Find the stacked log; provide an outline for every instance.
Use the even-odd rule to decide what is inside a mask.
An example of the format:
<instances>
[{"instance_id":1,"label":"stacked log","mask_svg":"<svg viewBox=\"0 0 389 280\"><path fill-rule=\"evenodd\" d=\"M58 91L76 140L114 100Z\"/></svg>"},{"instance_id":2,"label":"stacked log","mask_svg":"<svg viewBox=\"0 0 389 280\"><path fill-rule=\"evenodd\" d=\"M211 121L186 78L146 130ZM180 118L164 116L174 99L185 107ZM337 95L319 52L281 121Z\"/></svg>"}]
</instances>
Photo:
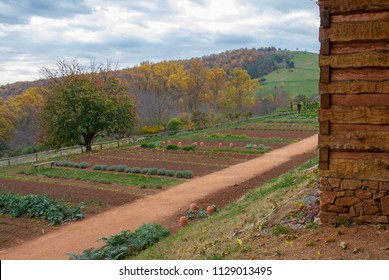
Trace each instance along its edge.
<instances>
[{"instance_id":1,"label":"stacked log","mask_svg":"<svg viewBox=\"0 0 389 280\"><path fill-rule=\"evenodd\" d=\"M389 53L389 0L319 0L321 23L319 38L321 45L319 62L321 71L319 88L321 100L321 106L319 115L320 127L319 143L320 151L320 168L322 198L321 203L321 221L334 224L340 220L355 220L374 223L388 223L389 211Z\"/></svg>"}]
</instances>

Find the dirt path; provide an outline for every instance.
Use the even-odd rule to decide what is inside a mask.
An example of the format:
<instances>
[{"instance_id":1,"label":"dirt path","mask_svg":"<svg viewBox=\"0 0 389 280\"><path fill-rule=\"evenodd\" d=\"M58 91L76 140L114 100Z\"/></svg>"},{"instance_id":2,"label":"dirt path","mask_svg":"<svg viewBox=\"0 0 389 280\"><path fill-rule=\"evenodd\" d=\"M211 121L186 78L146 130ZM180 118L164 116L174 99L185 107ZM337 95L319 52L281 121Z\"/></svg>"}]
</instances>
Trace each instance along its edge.
<instances>
[{"instance_id":1,"label":"dirt path","mask_svg":"<svg viewBox=\"0 0 389 280\"><path fill-rule=\"evenodd\" d=\"M96 242L99 238L116 234L122 230L127 229L134 230L144 223L160 222L168 219L178 211L192 202L200 200L208 195L219 192L232 185L240 183L267 172L289 161L294 157L314 150L317 146L318 136L314 135L301 141L276 150L257 158L190 181L171 188L165 191L110 210L82 221L70 223L41 237L18 246L0 251L0 259L46 259L50 260L59 259L69 259L69 253L80 253L85 249L102 245Z\"/></svg>"}]
</instances>

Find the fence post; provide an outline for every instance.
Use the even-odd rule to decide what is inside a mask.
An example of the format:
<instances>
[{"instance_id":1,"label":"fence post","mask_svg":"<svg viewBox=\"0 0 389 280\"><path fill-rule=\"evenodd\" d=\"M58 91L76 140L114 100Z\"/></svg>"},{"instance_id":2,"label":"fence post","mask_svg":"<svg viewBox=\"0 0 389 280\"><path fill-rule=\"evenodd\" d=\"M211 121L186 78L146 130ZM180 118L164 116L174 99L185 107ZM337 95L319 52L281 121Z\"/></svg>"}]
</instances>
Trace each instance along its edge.
<instances>
[{"instance_id":1,"label":"fence post","mask_svg":"<svg viewBox=\"0 0 389 280\"><path fill-rule=\"evenodd\" d=\"M35 156L35 161L38 161L38 153L36 153Z\"/></svg>"},{"instance_id":2,"label":"fence post","mask_svg":"<svg viewBox=\"0 0 389 280\"><path fill-rule=\"evenodd\" d=\"M118 139L117 142L117 147L120 147L120 144Z\"/></svg>"},{"instance_id":3,"label":"fence post","mask_svg":"<svg viewBox=\"0 0 389 280\"><path fill-rule=\"evenodd\" d=\"M9 157L7 160L8 162L8 166L12 165L11 164Z\"/></svg>"}]
</instances>

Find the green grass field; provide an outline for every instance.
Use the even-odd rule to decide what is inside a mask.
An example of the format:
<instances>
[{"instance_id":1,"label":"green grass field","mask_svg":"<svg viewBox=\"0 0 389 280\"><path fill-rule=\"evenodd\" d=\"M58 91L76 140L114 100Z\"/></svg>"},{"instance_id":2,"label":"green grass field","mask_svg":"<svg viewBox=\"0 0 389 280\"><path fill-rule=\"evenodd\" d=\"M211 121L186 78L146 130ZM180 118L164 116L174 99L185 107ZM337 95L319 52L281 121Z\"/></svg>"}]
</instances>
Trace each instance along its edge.
<instances>
[{"instance_id":1,"label":"green grass field","mask_svg":"<svg viewBox=\"0 0 389 280\"><path fill-rule=\"evenodd\" d=\"M318 54L301 52L293 52L294 57L293 60L295 64L295 69L279 69L263 77L267 80L261 83L261 87L257 94L260 95L266 95L272 92L275 87L280 85L280 83L284 83L285 87L285 92L293 96L296 96L302 94L308 96L318 95L319 66L318 65Z\"/></svg>"}]
</instances>

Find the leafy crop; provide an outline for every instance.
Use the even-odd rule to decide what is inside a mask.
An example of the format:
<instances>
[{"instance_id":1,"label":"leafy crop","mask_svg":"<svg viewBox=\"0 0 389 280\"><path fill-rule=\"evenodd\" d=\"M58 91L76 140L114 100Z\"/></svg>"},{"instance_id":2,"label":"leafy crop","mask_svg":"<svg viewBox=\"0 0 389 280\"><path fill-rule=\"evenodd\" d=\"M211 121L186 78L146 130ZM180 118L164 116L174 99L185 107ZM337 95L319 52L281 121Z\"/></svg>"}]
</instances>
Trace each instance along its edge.
<instances>
[{"instance_id":1,"label":"leafy crop","mask_svg":"<svg viewBox=\"0 0 389 280\"><path fill-rule=\"evenodd\" d=\"M48 195L35 195L33 194L23 195L1 191L0 194L0 212L7 214L15 218L25 215L31 218L36 217L49 221L50 224L58 224L74 220L83 219L84 215L82 212L83 206L82 204L76 207L69 207L65 202L57 202L49 198Z\"/></svg>"},{"instance_id":2,"label":"leafy crop","mask_svg":"<svg viewBox=\"0 0 389 280\"><path fill-rule=\"evenodd\" d=\"M152 143L142 143L141 146L143 148L148 148L153 149L151 148L156 148L156 145Z\"/></svg>"},{"instance_id":3,"label":"leafy crop","mask_svg":"<svg viewBox=\"0 0 389 280\"><path fill-rule=\"evenodd\" d=\"M176 145L168 145L166 148L166 150L179 150L179 147Z\"/></svg>"},{"instance_id":4,"label":"leafy crop","mask_svg":"<svg viewBox=\"0 0 389 280\"><path fill-rule=\"evenodd\" d=\"M108 237L101 238L106 243L101 248L95 249L91 248L83 251L84 252L80 255L71 254L71 259L76 260L121 260L131 256L133 256L153 245L169 235L169 231L159 224L144 224L138 228L135 232L125 231L121 231L119 234Z\"/></svg>"},{"instance_id":5,"label":"leafy crop","mask_svg":"<svg viewBox=\"0 0 389 280\"><path fill-rule=\"evenodd\" d=\"M84 162L80 163L64 161L58 161L54 163L55 166L62 167L69 167L85 169L88 167L88 163Z\"/></svg>"},{"instance_id":6,"label":"leafy crop","mask_svg":"<svg viewBox=\"0 0 389 280\"><path fill-rule=\"evenodd\" d=\"M93 170L107 170L108 166L109 165L100 164L96 164L93 168Z\"/></svg>"},{"instance_id":7,"label":"leafy crop","mask_svg":"<svg viewBox=\"0 0 389 280\"><path fill-rule=\"evenodd\" d=\"M116 166L109 166L105 169L108 171L118 171L118 167Z\"/></svg>"},{"instance_id":8,"label":"leafy crop","mask_svg":"<svg viewBox=\"0 0 389 280\"><path fill-rule=\"evenodd\" d=\"M195 151L196 150L196 146L194 146L190 145L192 146L187 146L182 148L183 150L188 151Z\"/></svg>"},{"instance_id":9,"label":"leafy crop","mask_svg":"<svg viewBox=\"0 0 389 280\"><path fill-rule=\"evenodd\" d=\"M193 175L192 171L188 170L184 171L177 171L176 173L176 177L179 178L184 178L188 179L193 177Z\"/></svg>"}]
</instances>

